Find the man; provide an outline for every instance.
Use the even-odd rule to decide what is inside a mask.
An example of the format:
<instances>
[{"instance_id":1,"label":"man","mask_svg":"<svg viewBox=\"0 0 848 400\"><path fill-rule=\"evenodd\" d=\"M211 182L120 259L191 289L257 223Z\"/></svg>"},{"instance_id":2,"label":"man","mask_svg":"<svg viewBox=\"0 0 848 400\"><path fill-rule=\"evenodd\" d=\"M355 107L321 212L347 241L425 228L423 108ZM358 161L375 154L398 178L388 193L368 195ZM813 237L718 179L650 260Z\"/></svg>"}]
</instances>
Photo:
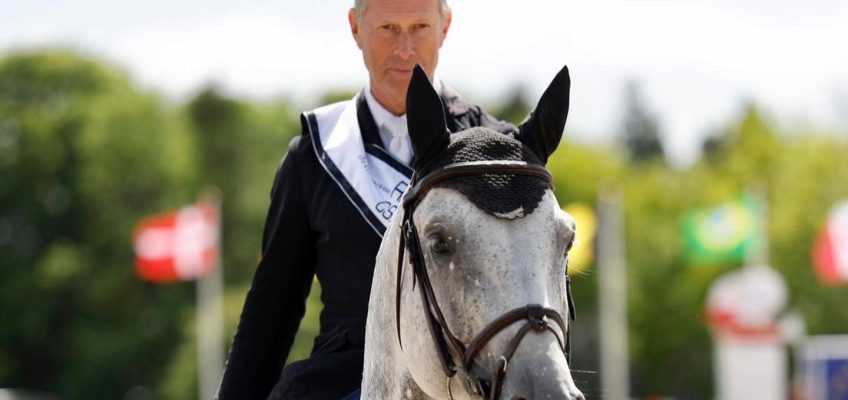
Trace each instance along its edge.
<instances>
[{"instance_id":1,"label":"man","mask_svg":"<svg viewBox=\"0 0 848 400\"><path fill-rule=\"evenodd\" d=\"M450 131L454 132L481 125L505 132L513 130L514 126L496 120L476 107L465 103L457 94L434 78L439 53L453 18L445 0L357 0L348 15L351 32L362 53L369 76L368 86L350 101L326 106L301 115L303 134L293 139L275 178L262 244L262 255L247 297L219 392L219 399L262 399L269 398L338 399L358 389L361 380L366 315L375 258L389 219L394 215L412 172L409 166L413 156L404 118L406 93L414 66L420 63L441 94ZM311 358L283 367L305 309L305 303L314 275L321 282L323 309L320 319L320 334L315 340Z\"/></svg>"}]
</instances>

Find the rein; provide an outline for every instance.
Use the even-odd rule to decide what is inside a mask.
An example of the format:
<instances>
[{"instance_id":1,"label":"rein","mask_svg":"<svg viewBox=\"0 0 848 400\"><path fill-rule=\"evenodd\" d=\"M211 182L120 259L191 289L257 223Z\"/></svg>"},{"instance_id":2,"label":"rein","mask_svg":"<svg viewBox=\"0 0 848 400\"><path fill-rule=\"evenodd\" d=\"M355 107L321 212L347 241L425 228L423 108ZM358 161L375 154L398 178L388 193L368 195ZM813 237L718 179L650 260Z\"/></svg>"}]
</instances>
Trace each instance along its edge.
<instances>
[{"instance_id":1,"label":"rein","mask_svg":"<svg viewBox=\"0 0 848 400\"><path fill-rule=\"evenodd\" d=\"M550 172L540 165L534 165L521 161L474 161L451 164L419 178L416 172L412 179L413 185L403 199L404 215L399 247L396 295L396 319L398 340L402 348L400 325L400 306L404 260L404 250L408 251L413 269L413 291L418 281L422 287L419 291L426 315L430 334L434 340L442 368L447 379L448 392L451 397L450 380L457 372L462 371L474 393L488 399L499 398L508 365L521 341L529 331L550 331L557 340L570 364L570 331L566 329L565 321L558 311L534 303L508 311L484 327L467 346L451 332L437 301L426 267L424 255L413 219L414 210L431 188L444 181L461 177L483 175L522 175L535 177L544 181L552 188L553 182ZM496 369L491 374L492 380L477 377L471 370L477 356L489 341L504 329L523 320L527 321L510 341L504 354L500 356ZM570 319L574 320L575 316L569 278L566 274L566 291ZM560 337L552 323L558 326L564 337ZM455 363L452 353L458 357L459 365Z\"/></svg>"}]
</instances>

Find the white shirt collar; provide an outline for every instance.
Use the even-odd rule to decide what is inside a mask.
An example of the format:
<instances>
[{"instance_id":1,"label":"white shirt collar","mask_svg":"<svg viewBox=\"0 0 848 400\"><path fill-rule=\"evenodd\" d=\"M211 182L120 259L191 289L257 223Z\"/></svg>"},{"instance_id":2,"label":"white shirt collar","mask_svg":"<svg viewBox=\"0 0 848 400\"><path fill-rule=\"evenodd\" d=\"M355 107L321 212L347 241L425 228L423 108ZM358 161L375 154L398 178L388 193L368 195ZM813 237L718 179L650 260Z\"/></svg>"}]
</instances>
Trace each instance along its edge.
<instances>
[{"instance_id":1,"label":"white shirt collar","mask_svg":"<svg viewBox=\"0 0 848 400\"><path fill-rule=\"evenodd\" d=\"M384 108L374 97L370 90L370 86L366 86L365 91L365 99L378 130L384 149L388 150L393 156L404 163L409 164L413 156L413 152L407 128L406 115L396 116ZM438 94L441 92L441 84L440 79L436 78L433 85Z\"/></svg>"},{"instance_id":2,"label":"white shirt collar","mask_svg":"<svg viewBox=\"0 0 848 400\"><path fill-rule=\"evenodd\" d=\"M405 114L401 116L396 116L387 110L376 100L371 92L370 87L366 86L365 91L364 89L366 102L373 118L381 134L387 125L387 122L395 118L405 117Z\"/></svg>"},{"instance_id":3,"label":"white shirt collar","mask_svg":"<svg viewBox=\"0 0 848 400\"><path fill-rule=\"evenodd\" d=\"M401 135L406 136L408 133L405 128L406 115L396 116L382 106L374 97L370 89L370 85L367 85L364 90L366 101L375 123L379 130L384 143L387 147L392 135ZM441 93L441 81L437 76L433 81L433 86L437 93ZM403 132L395 132L395 127L400 127L404 127ZM398 119L402 119L403 123L400 125Z\"/></svg>"}]
</instances>

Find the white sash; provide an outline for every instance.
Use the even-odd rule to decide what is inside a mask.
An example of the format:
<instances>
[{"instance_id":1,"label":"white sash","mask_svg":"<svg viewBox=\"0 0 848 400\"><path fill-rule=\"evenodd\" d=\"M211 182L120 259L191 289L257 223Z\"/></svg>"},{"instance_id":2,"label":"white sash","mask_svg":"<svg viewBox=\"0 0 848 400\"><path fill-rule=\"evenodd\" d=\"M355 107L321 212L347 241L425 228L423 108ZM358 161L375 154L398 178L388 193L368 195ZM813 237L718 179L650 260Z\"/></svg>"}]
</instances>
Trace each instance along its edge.
<instances>
[{"instance_id":1,"label":"white sash","mask_svg":"<svg viewBox=\"0 0 848 400\"><path fill-rule=\"evenodd\" d=\"M390 220L400 206L402 196L408 186L412 170L379 146L364 143L357 118L357 96L352 100L333 104L319 108L305 114L315 153L322 166L338 185L362 216L381 238Z\"/></svg>"}]
</instances>

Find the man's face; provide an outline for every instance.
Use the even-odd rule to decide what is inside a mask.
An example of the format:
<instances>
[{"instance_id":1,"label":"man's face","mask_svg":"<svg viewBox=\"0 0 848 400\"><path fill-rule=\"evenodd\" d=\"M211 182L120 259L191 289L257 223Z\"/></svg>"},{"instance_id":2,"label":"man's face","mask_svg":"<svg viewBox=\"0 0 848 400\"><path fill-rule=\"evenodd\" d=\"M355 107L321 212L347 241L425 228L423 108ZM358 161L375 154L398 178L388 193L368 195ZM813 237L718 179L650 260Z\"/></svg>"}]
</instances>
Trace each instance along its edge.
<instances>
[{"instance_id":1,"label":"man's face","mask_svg":"<svg viewBox=\"0 0 848 400\"><path fill-rule=\"evenodd\" d=\"M364 61L369 72L371 90L376 99L393 113L404 113L406 93L415 63L421 64L431 80L437 64L439 50L446 36L452 17L448 11L443 17L439 13L439 0L368 0L364 11L358 18L352 9L349 14L351 30L359 48L362 50Z\"/></svg>"}]
</instances>

